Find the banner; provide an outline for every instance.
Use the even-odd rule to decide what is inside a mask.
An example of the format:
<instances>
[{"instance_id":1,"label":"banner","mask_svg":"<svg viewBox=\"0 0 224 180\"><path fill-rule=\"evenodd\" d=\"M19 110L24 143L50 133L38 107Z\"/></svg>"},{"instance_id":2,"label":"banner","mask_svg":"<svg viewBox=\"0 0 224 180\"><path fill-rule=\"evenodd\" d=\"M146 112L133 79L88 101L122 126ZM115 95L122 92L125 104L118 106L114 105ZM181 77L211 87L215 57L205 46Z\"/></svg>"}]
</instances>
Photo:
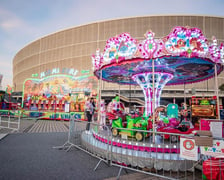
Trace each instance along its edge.
<instances>
[{"instance_id":1,"label":"banner","mask_svg":"<svg viewBox=\"0 0 224 180\"><path fill-rule=\"evenodd\" d=\"M224 125L223 120L213 119L201 119L200 122L200 130L205 131L211 131L213 135L213 137L221 138L224 137L224 130L223 132Z\"/></svg>"},{"instance_id":2,"label":"banner","mask_svg":"<svg viewBox=\"0 0 224 180\"><path fill-rule=\"evenodd\" d=\"M201 153L202 154L214 157L220 156L218 157L224 157L224 141L222 140L213 140L213 146L211 147L204 147L206 146L200 147Z\"/></svg>"},{"instance_id":3,"label":"banner","mask_svg":"<svg viewBox=\"0 0 224 180\"><path fill-rule=\"evenodd\" d=\"M212 133L213 137L215 137L222 138L223 130L223 122L219 121L221 122L212 122L211 120L210 125L210 129Z\"/></svg>"},{"instance_id":4,"label":"banner","mask_svg":"<svg viewBox=\"0 0 224 180\"><path fill-rule=\"evenodd\" d=\"M180 140L180 157L185 159L197 161L198 159L198 146L196 146L195 141L194 139L185 138L181 137Z\"/></svg>"}]
</instances>

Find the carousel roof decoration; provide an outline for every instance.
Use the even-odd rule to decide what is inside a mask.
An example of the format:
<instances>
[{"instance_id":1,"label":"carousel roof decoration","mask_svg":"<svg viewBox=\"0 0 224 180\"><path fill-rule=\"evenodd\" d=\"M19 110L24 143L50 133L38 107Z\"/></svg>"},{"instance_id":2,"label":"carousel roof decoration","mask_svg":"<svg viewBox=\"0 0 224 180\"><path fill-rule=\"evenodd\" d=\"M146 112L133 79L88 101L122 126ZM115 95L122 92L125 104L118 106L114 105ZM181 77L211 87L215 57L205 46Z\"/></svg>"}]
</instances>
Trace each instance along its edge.
<instances>
[{"instance_id":1,"label":"carousel roof decoration","mask_svg":"<svg viewBox=\"0 0 224 180\"><path fill-rule=\"evenodd\" d=\"M137 40L131 37L129 33L123 33L115 37L111 37L113 38L108 39L104 50L103 58L105 62L109 62L114 61L118 62L125 59L131 59L136 52L137 50Z\"/></svg>"},{"instance_id":2,"label":"carousel roof decoration","mask_svg":"<svg viewBox=\"0 0 224 180\"><path fill-rule=\"evenodd\" d=\"M216 63L224 63L224 47L222 43L218 48L216 39L217 38L213 37L213 42L209 44L207 39L205 38L200 29L196 28L182 27L175 27L168 36L162 39L154 39L154 34L151 30L145 33L146 39L138 42L137 40L131 37L129 33L123 33L115 37L112 37L107 40L105 48L103 53L99 53L99 49L96 50L96 54L92 56L93 63L94 69L99 69L102 65L109 64L113 62L119 62L125 60L136 58L154 59L158 57L167 56L182 56L190 58L197 57L206 58Z\"/></svg>"},{"instance_id":3,"label":"carousel roof decoration","mask_svg":"<svg viewBox=\"0 0 224 180\"><path fill-rule=\"evenodd\" d=\"M103 61L103 57L101 52L100 54L100 49L98 49L97 48L96 53L95 55L92 55L92 58L93 68L98 69L100 69L101 65L102 67Z\"/></svg>"},{"instance_id":4,"label":"carousel roof decoration","mask_svg":"<svg viewBox=\"0 0 224 180\"><path fill-rule=\"evenodd\" d=\"M212 42L213 41L209 47L209 50L211 58L213 61L213 62L217 63L221 63L224 64L224 47L222 42L218 48L217 40L214 35L212 38Z\"/></svg>"},{"instance_id":5,"label":"carousel roof decoration","mask_svg":"<svg viewBox=\"0 0 224 180\"><path fill-rule=\"evenodd\" d=\"M145 35L146 39L142 41L138 44L139 52L141 53L141 57L148 59L154 57L154 58L159 56L164 47L164 44L162 40L160 40L154 39L154 35L155 35L152 31L148 31Z\"/></svg>"},{"instance_id":6,"label":"carousel roof decoration","mask_svg":"<svg viewBox=\"0 0 224 180\"><path fill-rule=\"evenodd\" d=\"M171 33L167 36L165 44L165 48L171 55L175 55L189 57L206 57L208 54L208 42L207 40L202 33L200 29L196 28L182 27L175 27Z\"/></svg>"}]
</instances>

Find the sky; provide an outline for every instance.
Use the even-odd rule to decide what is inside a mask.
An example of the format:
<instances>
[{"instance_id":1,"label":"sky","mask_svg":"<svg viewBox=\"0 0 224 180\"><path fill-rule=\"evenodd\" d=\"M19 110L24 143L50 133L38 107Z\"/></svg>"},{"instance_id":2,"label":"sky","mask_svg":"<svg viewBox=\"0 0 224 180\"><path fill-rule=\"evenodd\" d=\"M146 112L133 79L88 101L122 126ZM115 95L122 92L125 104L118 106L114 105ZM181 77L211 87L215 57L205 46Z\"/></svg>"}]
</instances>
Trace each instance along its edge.
<instances>
[{"instance_id":1,"label":"sky","mask_svg":"<svg viewBox=\"0 0 224 180\"><path fill-rule=\"evenodd\" d=\"M6 85L12 85L12 79L13 75L12 70L13 59L17 52L30 43L44 36L61 30L93 22L119 18L153 15L172 15L176 14L181 15L185 14L196 15L207 15L224 17L224 0L109 0L32 0L0 0L0 74L3 74L2 89L5 90Z\"/></svg>"}]
</instances>

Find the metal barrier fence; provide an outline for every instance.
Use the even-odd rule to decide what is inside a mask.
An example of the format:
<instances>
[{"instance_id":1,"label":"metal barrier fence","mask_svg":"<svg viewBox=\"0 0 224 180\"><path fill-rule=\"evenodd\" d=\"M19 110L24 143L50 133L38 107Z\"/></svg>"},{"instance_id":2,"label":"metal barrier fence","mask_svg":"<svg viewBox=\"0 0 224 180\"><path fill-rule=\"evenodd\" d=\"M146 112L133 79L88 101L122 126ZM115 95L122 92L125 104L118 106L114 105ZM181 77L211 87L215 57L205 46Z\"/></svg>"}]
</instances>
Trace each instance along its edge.
<instances>
[{"instance_id":1,"label":"metal barrier fence","mask_svg":"<svg viewBox=\"0 0 224 180\"><path fill-rule=\"evenodd\" d=\"M105 145L101 142L93 138L92 133L93 135L93 128L95 131L102 130L105 132L109 132L109 130L107 126L103 126L98 124L99 123L91 123L93 122L88 123L87 121L79 120L75 117L71 115L70 119L68 137L67 141L61 146L57 146L52 148L59 149L63 149L67 151L74 147L79 149L99 159L99 161L94 169L95 170L96 170L100 163L104 162L109 165L109 144ZM99 147L103 146L104 150L100 151ZM89 124L89 131L86 130L87 124ZM106 137L109 137L108 133ZM106 153L104 153L104 152L106 148Z\"/></svg>"},{"instance_id":2,"label":"metal barrier fence","mask_svg":"<svg viewBox=\"0 0 224 180\"><path fill-rule=\"evenodd\" d=\"M182 135L178 134L158 132L152 132L140 130L126 129L122 128L118 128L118 131L132 131L134 135L138 133L144 135L144 139L140 142L136 141L135 137L132 137L125 140L123 138L120 143L120 138L112 138L112 143L116 146L112 146L111 153L111 161L113 165L120 167L120 171L124 168L151 175L162 178L171 179L180 179L184 178L191 179L195 179L196 174L193 161L184 159L180 157L180 144L179 140ZM153 133L155 134L155 138L153 138Z\"/></svg>"},{"instance_id":3,"label":"metal barrier fence","mask_svg":"<svg viewBox=\"0 0 224 180\"><path fill-rule=\"evenodd\" d=\"M20 124L21 120L20 116L5 115L1 115L0 118L0 128L5 128L9 129L13 131L19 131L20 127Z\"/></svg>"},{"instance_id":4,"label":"metal barrier fence","mask_svg":"<svg viewBox=\"0 0 224 180\"><path fill-rule=\"evenodd\" d=\"M73 147L75 147L84 151L99 159L99 161L94 169L96 171L101 162L104 162L110 166L115 166L120 167L117 178L119 179L121 171L127 169L161 178L170 179L223 179L224 169L224 161L221 157L214 165L210 156L205 156L201 154L199 149L197 161L188 160L180 156L180 138L184 137L189 138L193 138L191 136L180 134L146 131L134 129L118 128L117 129L121 136L114 137L109 127L100 125L96 123L90 123L90 130L86 132L86 126L89 122L77 120L75 117L71 117L67 142L63 145L54 148L69 150ZM207 167L212 172L208 175L203 174L202 165ZM140 142L136 140L135 136L137 133L142 134L144 138ZM125 134L130 130L133 132L132 137L127 137ZM155 136L152 135L154 132Z\"/></svg>"}]
</instances>

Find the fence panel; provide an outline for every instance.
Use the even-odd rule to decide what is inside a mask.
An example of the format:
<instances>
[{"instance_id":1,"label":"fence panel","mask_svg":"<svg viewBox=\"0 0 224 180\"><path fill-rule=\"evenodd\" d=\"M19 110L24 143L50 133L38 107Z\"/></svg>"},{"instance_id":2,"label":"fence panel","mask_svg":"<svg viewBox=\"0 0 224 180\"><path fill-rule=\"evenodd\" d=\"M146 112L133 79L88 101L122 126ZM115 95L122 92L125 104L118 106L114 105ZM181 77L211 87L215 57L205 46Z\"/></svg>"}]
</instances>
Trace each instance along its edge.
<instances>
[{"instance_id":1,"label":"fence panel","mask_svg":"<svg viewBox=\"0 0 224 180\"><path fill-rule=\"evenodd\" d=\"M90 128L89 132L86 129L88 122L79 120L75 117L71 117L68 136L68 141L62 146L56 147L68 150L72 147L75 147L84 151L99 159L99 161L94 170L96 170L100 163L103 162L107 163L108 165L120 167L117 178L119 178L122 169L127 169L161 178L170 179L223 179L224 171L224 162L223 158L215 159L202 153L199 146L197 154L198 160L189 160L180 156L181 144L180 138L188 138L192 139L193 135L188 135L172 133L158 132L147 131L135 129L120 128L116 128L117 134L107 126L102 126L97 123L89 122ZM141 140L136 140L140 138Z\"/></svg>"},{"instance_id":2,"label":"fence panel","mask_svg":"<svg viewBox=\"0 0 224 180\"><path fill-rule=\"evenodd\" d=\"M20 125L21 121L20 116L5 115L6 116L2 115L0 117L0 128L5 128L9 129L13 131L19 131L20 127Z\"/></svg>"},{"instance_id":3,"label":"fence panel","mask_svg":"<svg viewBox=\"0 0 224 180\"><path fill-rule=\"evenodd\" d=\"M99 159L99 161L94 169L95 171L101 162L106 162L108 165L109 155L109 142L108 138L111 137L107 134L110 132L107 126L102 126L97 123L80 120L75 116L71 116L70 119L69 129L68 136L68 140L61 146L57 146L52 148L60 149L64 149L68 151L73 147L80 149L89 154ZM107 137L105 141L105 142L98 141L95 137L95 132L100 132ZM89 130L86 130L88 125L89 125Z\"/></svg>"},{"instance_id":4,"label":"fence panel","mask_svg":"<svg viewBox=\"0 0 224 180\"><path fill-rule=\"evenodd\" d=\"M119 137L112 137L111 157L111 161L113 165L129 169L159 177L170 179L180 179L185 177L193 179L195 175L194 167L194 162L189 160L184 159L179 156L180 150L180 142L179 144L180 135L169 133L154 132L132 129L117 128L120 134L130 132L132 133L132 137L130 136L125 139ZM140 134L144 137L141 141L136 141L136 134Z\"/></svg>"}]
</instances>

